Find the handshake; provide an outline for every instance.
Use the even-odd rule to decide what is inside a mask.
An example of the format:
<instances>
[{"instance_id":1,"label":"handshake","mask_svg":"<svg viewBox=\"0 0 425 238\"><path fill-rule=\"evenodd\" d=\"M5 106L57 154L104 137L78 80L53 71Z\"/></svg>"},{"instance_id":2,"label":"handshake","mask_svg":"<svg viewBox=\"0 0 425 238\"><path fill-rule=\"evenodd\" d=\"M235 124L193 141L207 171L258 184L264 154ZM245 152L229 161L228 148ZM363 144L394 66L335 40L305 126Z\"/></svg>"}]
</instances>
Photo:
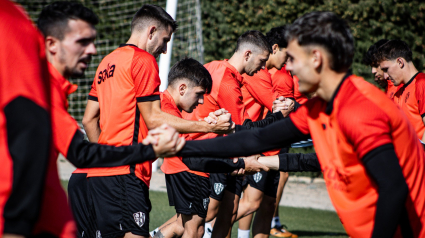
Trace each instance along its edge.
<instances>
[{"instance_id":1,"label":"handshake","mask_svg":"<svg viewBox=\"0 0 425 238\"><path fill-rule=\"evenodd\" d=\"M173 156L182 149L185 143L185 139L180 137L178 132L172 127L166 124L164 124L156 128L149 131L147 137L141 142L145 145L151 144L155 153L156 157L169 157ZM219 134L227 134L233 132L235 127L235 123L231 119L231 114L227 110L223 109L219 109L218 111L212 112L206 117L201 121L204 121L208 128L208 132L213 132Z\"/></svg>"}]
</instances>

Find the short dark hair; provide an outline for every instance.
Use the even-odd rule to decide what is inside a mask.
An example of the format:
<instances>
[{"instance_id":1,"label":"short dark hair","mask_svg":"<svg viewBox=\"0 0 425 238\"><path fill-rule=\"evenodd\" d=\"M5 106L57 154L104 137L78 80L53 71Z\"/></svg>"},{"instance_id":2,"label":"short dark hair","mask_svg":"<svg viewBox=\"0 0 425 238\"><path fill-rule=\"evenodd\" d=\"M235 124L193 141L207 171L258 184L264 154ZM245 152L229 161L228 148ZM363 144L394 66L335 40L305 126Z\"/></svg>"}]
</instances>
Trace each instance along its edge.
<instances>
[{"instance_id":1,"label":"short dark hair","mask_svg":"<svg viewBox=\"0 0 425 238\"><path fill-rule=\"evenodd\" d=\"M272 28L268 33L267 31L266 35L267 41L269 42L270 46L272 46L276 44L280 47L278 48L286 48L288 43L285 37L286 26L282 26Z\"/></svg>"},{"instance_id":2,"label":"short dark hair","mask_svg":"<svg viewBox=\"0 0 425 238\"><path fill-rule=\"evenodd\" d=\"M383 45L389 41L390 40L385 39L381 39L369 47L368 51L365 54L363 58L363 62L366 66L367 65L374 67L378 65L376 57L377 56L378 48L379 48Z\"/></svg>"},{"instance_id":3,"label":"short dark hair","mask_svg":"<svg viewBox=\"0 0 425 238\"><path fill-rule=\"evenodd\" d=\"M238 38L236 47L235 52L237 52L243 45L248 44L255 46L264 51L269 51L267 52L272 53L272 48L270 44L268 42L266 38L261 32L255 30L251 30L244 33Z\"/></svg>"},{"instance_id":4,"label":"short dark hair","mask_svg":"<svg viewBox=\"0 0 425 238\"><path fill-rule=\"evenodd\" d=\"M63 39L65 33L68 28L68 21L80 19L94 26L94 25L98 24L99 20L95 13L90 9L77 2L59 1L48 5L43 8L41 12L37 21L37 26L44 35L43 37L52 36L61 40Z\"/></svg>"},{"instance_id":5,"label":"short dark hair","mask_svg":"<svg viewBox=\"0 0 425 238\"><path fill-rule=\"evenodd\" d=\"M206 94L210 92L212 87L212 79L210 74L206 68L200 63L196 60L192 58L186 58L179 61L172 66L168 75L168 81L169 85L172 85L181 79L187 79L190 81L191 85L195 87L199 86L206 90Z\"/></svg>"},{"instance_id":6,"label":"short dark hair","mask_svg":"<svg viewBox=\"0 0 425 238\"><path fill-rule=\"evenodd\" d=\"M379 47L376 55L376 59L377 63L379 63L385 60L394 60L400 57L404 58L407 62L411 62L412 60L412 52L407 43L401 40L391 40Z\"/></svg>"},{"instance_id":7,"label":"short dark hair","mask_svg":"<svg viewBox=\"0 0 425 238\"><path fill-rule=\"evenodd\" d=\"M310 12L295 20L294 23L287 27L286 36L287 41L289 42L295 39L300 46L317 45L324 47L328 52L330 56L330 68L335 71L340 72L348 70L352 63L354 52L354 40L349 27L345 21L340 18L335 14L331 12Z\"/></svg>"},{"instance_id":8,"label":"short dark hair","mask_svg":"<svg viewBox=\"0 0 425 238\"><path fill-rule=\"evenodd\" d=\"M173 33L177 28L178 26L175 20L162 8L156 5L146 4L145 4L137 11L132 20L131 25L131 32L133 32L136 28L141 29L142 29L146 26L153 21L157 21L160 25L160 27L172 26Z\"/></svg>"}]
</instances>

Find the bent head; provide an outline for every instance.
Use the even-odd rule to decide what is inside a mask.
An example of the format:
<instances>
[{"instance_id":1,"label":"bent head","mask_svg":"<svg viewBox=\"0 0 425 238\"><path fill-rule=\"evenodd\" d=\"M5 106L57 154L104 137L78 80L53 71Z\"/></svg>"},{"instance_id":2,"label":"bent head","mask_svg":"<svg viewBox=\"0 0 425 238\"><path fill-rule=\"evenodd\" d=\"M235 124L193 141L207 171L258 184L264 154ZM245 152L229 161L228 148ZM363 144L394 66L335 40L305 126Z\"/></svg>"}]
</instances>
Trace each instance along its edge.
<instances>
[{"instance_id":1,"label":"bent head","mask_svg":"<svg viewBox=\"0 0 425 238\"><path fill-rule=\"evenodd\" d=\"M84 75L84 72L87 68L92 56L97 53L94 43L96 36L95 26L98 22L98 19L94 12L77 2L55 2L45 7L40 14L37 25L40 30L44 34L47 54L50 61L64 77L80 77Z\"/></svg>"},{"instance_id":2,"label":"bent head","mask_svg":"<svg viewBox=\"0 0 425 238\"><path fill-rule=\"evenodd\" d=\"M329 12L312 12L306 14L299 18L292 24L288 27L285 35L288 42L288 46L287 50L288 58L286 69L299 77L299 91L303 93L313 93L318 89L321 79L321 75L322 70L329 70L338 73L344 73L350 68L354 54L354 41L349 28L345 21L344 21L333 13Z\"/></svg>"},{"instance_id":3,"label":"bent head","mask_svg":"<svg viewBox=\"0 0 425 238\"><path fill-rule=\"evenodd\" d=\"M400 85L405 80L404 75L404 71L407 70L407 65L412 62L412 52L406 42L399 40L391 40L381 46L378 50L377 57L377 61L384 74L387 74L389 79L392 81L395 86Z\"/></svg>"},{"instance_id":4,"label":"bent head","mask_svg":"<svg viewBox=\"0 0 425 238\"><path fill-rule=\"evenodd\" d=\"M367 65L371 66L371 71L374 76L374 79L377 84L381 87L385 89L387 87L388 83L388 75L384 73L377 62L377 56L378 48L389 41L390 40L382 39L370 46L368 50L365 54L363 58L363 63Z\"/></svg>"},{"instance_id":5,"label":"bent head","mask_svg":"<svg viewBox=\"0 0 425 238\"><path fill-rule=\"evenodd\" d=\"M266 63L272 50L264 35L258 31L247 31L238 38L235 53L240 55L243 61L242 63L244 72L250 76L254 75L258 71L261 69L265 69Z\"/></svg>"},{"instance_id":6,"label":"bent head","mask_svg":"<svg viewBox=\"0 0 425 238\"><path fill-rule=\"evenodd\" d=\"M146 51L151 54L156 58L161 54L167 52L167 44L171 39L172 34L177 28L177 24L175 20L162 8L155 5L145 4L139 9L133 18L131 25L131 29L132 35L135 34L143 38L144 41L146 41Z\"/></svg>"},{"instance_id":7,"label":"bent head","mask_svg":"<svg viewBox=\"0 0 425 238\"><path fill-rule=\"evenodd\" d=\"M182 109L186 112L191 113L199 104L203 104L204 100L204 94L210 92L212 87L212 81L211 76L207 69L201 64L197 61L191 58L187 58L182 60L178 62L171 68L169 73L168 78L169 83L168 90L173 97L177 106L181 112Z\"/></svg>"},{"instance_id":8,"label":"bent head","mask_svg":"<svg viewBox=\"0 0 425 238\"><path fill-rule=\"evenodd\" d=\"M271 29L270 31L266 33L266 37L269 44L272 48L272 52L269 57L270 66L271 66L278 69L279 70L283 67L287 60L286 47L287 49L287 42L285 38L285 34L286 26L279 26L281 27L276 27Z\"/></svg>"}]
</instances>

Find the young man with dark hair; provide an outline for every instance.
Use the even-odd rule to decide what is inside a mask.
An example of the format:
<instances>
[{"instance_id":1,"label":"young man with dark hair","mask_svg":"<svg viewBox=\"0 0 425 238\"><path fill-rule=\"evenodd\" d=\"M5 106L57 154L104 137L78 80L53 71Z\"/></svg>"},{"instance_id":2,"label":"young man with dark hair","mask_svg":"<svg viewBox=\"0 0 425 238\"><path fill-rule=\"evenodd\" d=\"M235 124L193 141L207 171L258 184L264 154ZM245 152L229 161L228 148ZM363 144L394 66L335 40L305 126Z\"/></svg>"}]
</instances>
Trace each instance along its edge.
<instances>
[{"instance_id":1,"label":"young man with dark hair","mask_svg":"<svg viewBox=\"0 0 425 238\"><path fill-rule=\"evenodd\" d=\"M247 31L238 38L235 51L233 55L229 60L215 61L209 63L205 65L212 77L213 83L213 87L211 93L205 96L204 104L195 109L193 113L184 116L185 118L193 120L203 119L210 112L224 107L232 116L232 121L241 126L248 117L242 98L241 85L242 87L242 74L253 75L260 69L264 69L267 61L272 50L264 35L258 31ZM211 187L210 205L208 211L207 222L218 216L215 225L218 229L213 230L212 237L225 237L228 233L234 216L236 216L239 200L242 190L242 182L240 177L229 176L222 173L213 173L210 175ZM205 135L191 135L192 139L198 139L212 138L218 136L213 134L207 134Z\"/></svg>"},{"instance_id":2,"label":"young man with dark hair","mask_svg":"<svg viewBox=\"0 0 425 238\"><path fill-rule=\"evenodd\" d=\"M401 108L407 116L409 120L412 124L416 131L418 137L423 143L425 140L425 74L417 70L412 61L412 53L406 42L399 40L390 40L378 49L377 60L382 70L396 87L402 85L394 95L393 99Z\"/></svg>"},{"instance_id":3,"label":"young man with dark hair","mask_svg":"<svg viewBox=\"0 0 425 238\"><path fill-rule=\"evenodd\" d=\"M164 112L160 109L160 102L158 66L155 58L167 51L167 43L178 26L169 14L162 8L152 5L143 5L132 20L131 34L129 40L104 58L99 65L92 86L83 121L84 127L90 140L97 140L100 144L117 145L127 145L140 143L147 134L148 129L155 128L163 123L167 123L181 133L201 132L212 132L227 133L231 128L230 113L221 117L217 124L210 124L204 121L189 121ZM143 163L106 169L102 168L90 169L87 174L90 193L93 203L97 229L96 234L103 236L149 237L149 213L151 209L148 190L152 171L152 161L147 161Z\"/></svg>"},{"instance_id":4,"label":"young man with dark hair","mask_svg":"<svg viewBox=\"0 0 425 238\"><path fill-rule=\"evenodd\" d=\"M176 226L183 228L182 237L197 237L202 238L204 224L209 202L210 187L208 175L204 173L190 170L182 161L181 157L166 158L160 169L165 173L168 197L170 206L174 206L176 210L177 216L176 224L166 226L159 230L155 237L167 237L169 233L174 235ZM182 118L182 110L190 114L199 104L203 104L204 94L211 92L212 84L211 76L204 66L194 59L188 58L177 62L170 70L168 78L168 87L161 95L161 109L165 112L176 116ZM187 139L189 134L183 135Z\"/></svg>"},{"instance_id":5,"label":"young man with dark hair","mask_svg":"<svg viewBox=\"0 0 425 238\"><path fill-rule=\"evenodd\" d=\"M130 147L115 148L110 146L86 143L83 139L83 135L80 131L77 122L67 113L67 96L77 89L67 79L71 76L77 77L83 75L92 55L96 53L94 42L96 31L93 25L97 23L97 17L91 10L76 2L55 2L45 7L40 14L38 21L38 25L44 34L44 41L47 57L51 83L52 116L53 126L53 140L56 151L55 158L50 161L46 179L48 182L45 188L41 218L48 221L38 225L36 230L62 237L74 237L76 233L72 217L66 202L66 196L60 184L57 171L56 159L58 152L62 153L69 161L78 167L94 167L117 166L152 160L160 154L160 146L154 146L153 150L147 146L141 144ZM90 202L87 197L86 175L83 169L81 175L78 171L70 177L69 192L70 205L73 209L78 229L78 236L94 237L94 231L91 226L89 212ZM176 142L174 129L165 129L170 131L170 142Z\"/></svg>"},{"instance_id":6,"label":"young man with dark hair","mask_svg":"<svg viewBox=\"0 0 425 238\"><path fill-rule=\"evenodd\" d=\"M246 156L281 147L311 135L325 180L329 194L344 227L350 237L425 237L424 193L425 189L423 148L417 138L414 128L398 107L380 90L363 79L351 74L349 69L354 55L354 41L348 25L334 13L326 12L310 12L297 19L287 30L288 56L287 69L299 77L300 91L304 93L317 92L317 97L311 99L290 116L289 120L281 120L262 129L239 132L225 137L201 141L188 141L178 156L195 156L201 153L221 157ZM288 161L282 156L278 166L286 167ZM395 63L410 67L409 63L397 58ZM385 68L386 64L381 64L381 68ZM280 156L274 156L278 161Z\"/></svg>"},{"instance_id":7,"label":"young man with dark hair","mask_svg":"<svg viewBox=\"0 0 425 238\"><path fill-rule=\"evenodd\" d=\"M285 26L273 28L266 34L266 38L273 51L267 60L265 69L262 69L252 76L243 75L244 79L242 90L244 104L250 120L255 121L263 119L268 111L272 112L273 101L282 102L275 99L281 96L285 98L284 105L291 108L287 110L282 110L283 116L287 117L292 110L294 102L292 88L288 87L288 82L292 83L293 81L291 76L280 71L284 65L287 59L286 52L287 43L285 39ZM239 220L238 237L242 238L249 237L250 229L253 213L257 211L256 219L254 219L253 232L254 237L269 236L270 225L275 209L277 193L280 179L280 173L275 171L261 171L253 175L246 175L244 182L247 185L243 192L244 194L239 204L238 213L235 220ZM291 236L292 235L289 231L275 229L272 234L278 236L282 234ZM280 149L264 153L267 155L274 155L279 153ZM285 105L289 102L292 104Z\"/></svg>"},{"instance_id":8,"label":"young man with dark hair","mask_svg":"<svg viewBox=\"0 0 425 238\"><path fill-rule=\"evenodd\" d=\"M394 84L388 79L388 75L383 72L379 65L379 62L376 62L378 49L383 45L389 41L389 40L385 39L381 39L374 44L370 46L368 50L365 54L363 59L363 63L367 65L371 66L371 71L374 76L374 79L377 84L384 89L387 96L391 98L392 99L397 90L397 89L402 86L394 86Z\"/></svg>"}]
</instances>

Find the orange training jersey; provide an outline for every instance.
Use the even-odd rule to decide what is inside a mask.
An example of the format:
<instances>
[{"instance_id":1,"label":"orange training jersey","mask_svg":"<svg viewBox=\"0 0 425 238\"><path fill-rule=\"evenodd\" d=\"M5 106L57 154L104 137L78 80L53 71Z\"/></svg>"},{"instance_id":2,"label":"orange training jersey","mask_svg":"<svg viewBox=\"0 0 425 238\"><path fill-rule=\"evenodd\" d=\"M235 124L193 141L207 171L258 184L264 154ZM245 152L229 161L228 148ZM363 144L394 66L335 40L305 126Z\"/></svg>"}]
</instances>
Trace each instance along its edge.
<instances>
[{"instance_id":1,"label":"orange training jersey","mask_svg":"<svg viewBox=\"0 0 425 238\"><path fill-rule=\"evenodd\" d=\"M246 75L248 74L243 74L243 85L241 89L243 97L243 102L247 113L249 117L252 121L257 121L262 119L266 116L264 115L265 109L272 111L273 102L276 98L278 96L273 88L271 76L267 69L262 69L256 72L253 76Z\"/></svg>"},{"instance_id":2,"label":"orange training jersey","mask_svg":"<svg viewBox=\"0 0 425 238\"><path fill-rule=\"evenodd\" d=\"M396 92L397 92L398 88L401 88L402 86L402 84L398 86L395 86L392 82L391 80L387 80L387 89L386 87L385 91L387 95L390 99L393 99Z\"/></svg>"},{"instance_id":3,"label":"orange training jersey","mask_svg":"<svg viewBox=\"0 0 425 238\"><path fill-rule=\"evenodd\" d=\"M295 99L298 103L303 104L307 102L308 100L307 96L306 96L299 91L299 80L297 76L295 75L293 76L294 84L294 97Z\"/></svg>"},{"instance_id":4,"label":"orange training jersey","mask_svg":"<svg viewBox=\"0 0 425 238\"><path fill-rule=\"evenodd\" d=\"M419 139L422 139L423 135L425 131L425 127L422 119L425 115L425 73L419 72L407 83L400 87L398 91L394 94L394 100L401 108L405 113L413 126Z\"/></svg>"},{"instance_id":5,"label":"orange training jersey","mask_svg":"<svg viewBox=\"0 0 425 238\"><path fill-rule=\"evenodd\" d=\"M308 101L306 104L290 115L291 120L298 129L305 134L310 134L312 138L331 200L349 236L354 237L371 237L373 227L378 195L376 184L369 176L361 160L366 154L374 149L386 144L393 144L395 152L398 158L409 192L408 198L405 206L409 217L409 221L415 237L425 237L425 210L425 193L424 154L422 146L417 138L415 131L402 111L379 89L359 77L351 75L346 78L338 88L333 99L328 103L317 97ZM398 228L395 237L402 237Z\"/></svg>"},{"instance_id":6,"label":"orange training jersey","mask_svg":"<svg viewBox=\"0 0 425 238\"><path fill-rule=\"evenodd\" d=\"M243 102L243 98L241 90L242 82L242 77L238 71L226 60L221 61L214 61L204 65L211 75L213 83L211 93L204 96L204 104L200 105L190 114L182 112L184 118L190 120L204 119L211 112L213 112L221 108L228 110L232 117L232 121L239 125L242 125L245 119L248 118ZM191 134L192 139L198 138L202 139L218 137L218 135L214 133L203 134Z\"/></svg>"},{"instance_id":7,"label":"orange training jersey","mask_svg":"<svg viewBox=\"0 0 425 238\"><path fill-rule=\"evenodd\" d=\"M173 174L185 171L201 176L208 177L210 176L206 173L189 170L189 168L182 162L182 158L175 156L176 157L165 158L163 163L160 169L166 174ZM169 90L165 90L161 95L161 110L177 117L182 118L181 113L176 104L174 100L168 91ZM180 134L180 136L185 138L186 140L190 140L189 134Z\"/></svg>"},{"instance_id":8,"label":"orange training jersey","mask_svg":"<svg viewBox=\"0 0 425 238\"><path fill-rule=\"evenodd\" d=\"M100 121L99 121L101 132L97 143L118 146L135 144L142 141L147 134L148 130L140 113L137 104L139 102L160 100L159 91L160 80L158 73L158 66L154 57L147 52L133 45L122 45L104 58L98 67L89 97L89 100L94 100L99 102L100 112ZM111 168L97 168L89 169L88 177L99 176L110 176L128 174L130 173L130 166L120 166ZM136 165L135 170L135 174L149 186L152 170L152 161L148 161Z\"/></svg>"},{"instance_id":9,"label":"orange training jersey","mask_svg":"<svg viewBox=\"0 0 425 238\"><path fill-rule=\"evenodd\" d=\"M272 83L274 90L275 91L276 91L278 95L276 96L282 96L286 98L294 98L294 81L292 77L288 71L286 71L285 65L284 67L283 67L279 70L275 68L270 69L269 72L271 75Z\"/></svg>"}]
</instances>

